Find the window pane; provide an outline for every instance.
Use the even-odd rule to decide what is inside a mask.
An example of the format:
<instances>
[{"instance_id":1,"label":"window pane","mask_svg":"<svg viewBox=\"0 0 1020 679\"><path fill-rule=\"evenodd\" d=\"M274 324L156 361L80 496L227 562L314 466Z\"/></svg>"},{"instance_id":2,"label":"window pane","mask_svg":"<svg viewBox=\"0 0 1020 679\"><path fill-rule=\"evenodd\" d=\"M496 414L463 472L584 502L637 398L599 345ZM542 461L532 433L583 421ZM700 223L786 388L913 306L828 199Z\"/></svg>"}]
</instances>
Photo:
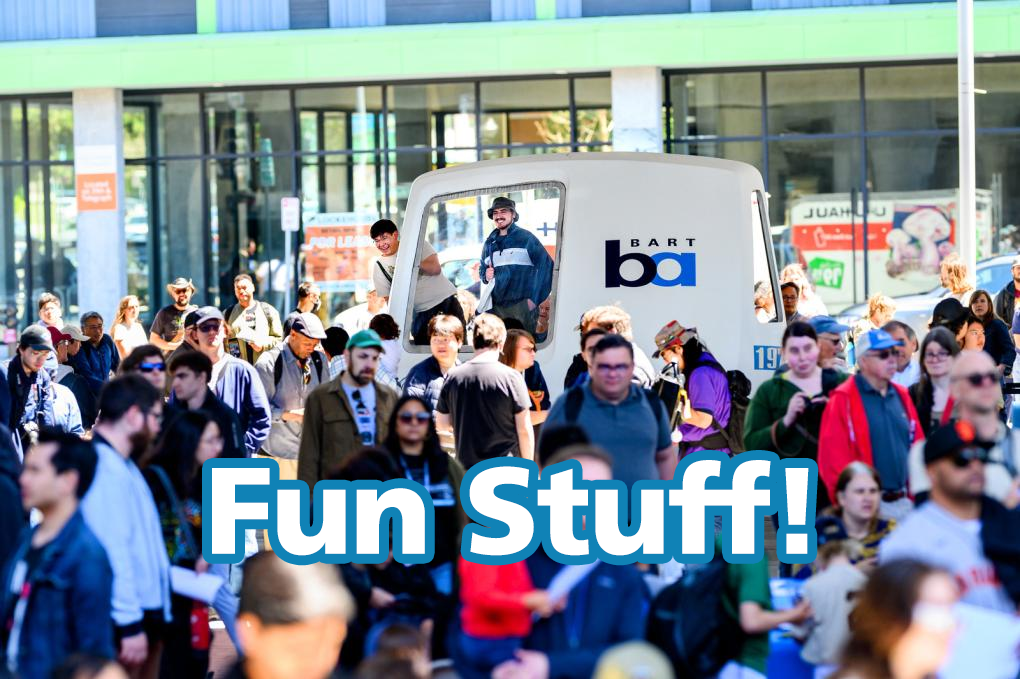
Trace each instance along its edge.
<instances>
[{"instance_id":1,"label":"window pane","mask_svg":"<svg viewBox=\"0 0 1020 679\"><path fill-rule=\"evenodd\" d=\"M747 163L755 167L761 172L763 167L762 150L762 143L753 141L739 142L674 142L673 147L673 152L682 154L718 158L743 162Z\"/></svg>"},{"instance_id":2,"label":"window pane","mask_svg":"<svg viewBox=\"0 0 1020 679\"><path fill-rule=\"evenodd\" d=\"M766 74L769 134L811 134L856 132L860 127L860 97L858 73L856 69L832 70L778 71L770 72Z\"/></svg>"},{"instance_id":3,"label":"window pane","mask_svg":"<svg viewBox=\"0 0 1020 679\"><path fill-rule=\"evenodd\" d=\"M62 299L65 313L68 317L79 314L77 299L77 207L75 181L73 167L66 165L54 165L49 168L49 198L50 206L49 217L50 221L49 226L52 242L52 289ZM38 216L32 215L33 226Z\"/></svg>"},{"instance_id":4,"label":"window pane","mask_svg":"<svg viewBox=\"0 0 1020 679\"><path fill-rule=\"evenodd\" d=\"M865 75L865 93L867 101L867 123L869 131L903 130L908 129L956 129L958 122L957 93L957 78L955 65L925 65L866 69Z\"/></svg>"},{"instance_id":5,"label":"window pane","mask_svg":"<svg viewBox=\"0 0 1020 679\"><path fill-rule=\"evenodd\" d=\"M281 90L265 91L241 91L209 93L206 97L206 104L211 148L217 153L223 154L236 153L261 153L288 152L293 150L293 134L291 112L288 92Z\"/></svg>"},{"instance_id":6,"label":"window pane","mask_svg":"<svg viewBox=\"0 0 1020 679\"><path fill-rule=\"evenodd\" d=\"M475 100L474 83L450 83L443 84L403 85L390 87L388 91L388 104L390 116L390 146L399 148L420 147L476 147Z\"/></svg>"},{"instance_id":7,"label":"window pane","mask_svg":"<svg viewBox=\"0 0 1020 679\"><path fill-rule=\"evenodd\" d=\"M612 121L611 88L610 78L579 78L574 80L574 94L576 114L577 140L580 144L596 142L612 142Z\"/></svg>"},{"instance_id":8,"label":"window pane","mask_svg":"<svg viewBox=\"0 0 1020 679\"><path fill-rule=\"evenodd\" d=\"M161 294L154 299L150 298L151 241L150 214L150 186L149 167L145 165L126 165L124 180L124 223L127 251L127 283L128 293L138 296L141 306L139 315L150 321L154 314L153 303L158 309L162 300ZM154 289L161 291L161 286Z\"/></svg>"},{"instance_id":9,"label":"window pane","mask_svg":"<svg viewBox=\"0 0 1020 679\"><path fill-rule=\"evenodd\" d=\"M140 138L145 145L144 155L128 147L127 127L125 131L125 158L176 155L193 155L201 152L199 101L198 94L125 94L124 99L125 117L126 123L129 110L145 111L144 128L145 136ZM150 149L151 125L155 125L157 149Z\"/></svg>"},{"instance_id":10,"label":"window pane","mask_svg":"<svg viewBox=\"0 0 1020 679\"><path fill-rule=\"evenodd\" d=\"M211 231L208 238L214 253L218 246L218 206L214 203L210 214L211 222L208 230L203 212L201 165L199 160L164 161L157 165L155 189L149 188L148 194L155 202L150 201L147 216L149 223L159 239L159 265L160 279L152 281L152 298L149 303L154 311L171 302L165 294L165 284L181 276L192 279L198 291L195 302L199 304L215 304L219 301L208 292L215 282L205 280L205 266L208 248L206 244L207 231Z\"/></svg>"},{"instance_id":11,"label":"window pane","mask_svg":"<svg viewBox=\"0 0 1020 679\"><path fill-rule=\"evenodd\" d=\"M1004 127L1020 127L1020 62L1010 62L1006 63L979 63L975 65L976 88L987 90L987 94L976 95L976 106L977 126L981 128Z\"/></svg>"},{"instance_id":12,"label":"window pane","mask_svg":"<svg viewBox=\"0 0 1020 679\"><path fill-rule=\"evenodd\" d=\"M761 89L761 74L757 72L738 73L694 74L673 76L669 80L670 96L673 112L673 135L678 138L684 136L730 136L759 135L761 131L762 106Z\"/></svg>"},{"instance_id":13,"label":"window pane","mask_svg":"<svg viewBox=\"0 0 1020 679\"><path fill-rule=\"evenodd\" d=\"M751 193L750 207L751 225L750 238L752 242L754 277L755 281L753 295L755 318L761 323L778 322L778 307L773 282L776 273L770 269L768 258L768 248L772 247L771 237L763 221L765 197L759 192L755 191Z\"/></svg>"},{"instance_id":14,"label":"window pane","mask_svg":"<svg viewBox=\"0 0 1020 679\"><path fill-rule=\"evenodd\" d=\"M571 140L571 130L568 80L503 81L482 83L481 92L483 113L482 124L482 145L525 144L569 144Z\"/></svg>"},{"instance_id":15,"label":"window pane","mask_svg":"<svg viewBox=\"0 0 1020 679\"><path fill-rule=\"evenodd\" d=\"M0 101L0 160L7 161L23 160L23 141L22 136L23 128L21 100Z\"/></svg>"},{"instance_id":16,"label":"window pane","mask_svg":"<svg viewBox=\"0 0 1020 679\"><path fill-rule=\"evenodd\" d=\"M381 147L381 131L382 89L378 87L356 87L352 88L333 88L298 90L296 94L296 101L299 111L301 127L301 149L306 151L365 150L372 150Z\"/></svg>"},{"instance_id":17,"label":"window pane","mask_svg":"<svg viewBox=\"0 0 1020 679\"><path fill-rule=\"evenodd\" d=\"M978 135L977 140L977 187L990 190L991 218L992 226L990 247L981 254L1013 252L1020 250L1020 135ZM983 235L979 230L979 245Z\"/></svg>"},{"instance_id":18,"label":"window pane","mask_svg":"<svg viewBox=\"0 0 1020 679\"><path fill-rule=\"evenodd\" d=\"M147 119L148 111L144 108L124 105L123 114L123 147L125 159L143 159L149 155L147 140L147 131L148 123Z\"/></svg>"},{"instance_id":19,"label":"window pane","mask_svg":"<svg viewBox=\"0 0 1020 679\"><path fill-rule=\"evenodd\" d=\"M29 101L28 106L29 142L29 155L31 160L45 160L68 161L73 159L73 122L71 105L57 100L45 100L41 101Z\"/></svg>"},{"instance_id":20,"label":"window pane","mask_svg":"<svg viewBox=\"0 0 1020 679\"><path fill-rule=\"evenodd\" d=\"M35 310L26 311L27 290L26 286L27 248L25 238L25 191L22 167L1 167L0 172L0 263L0 322L0 326L6 330L17 327L18 321L23 327L35 319L29 315ZM4 343L17 341L6 334L3 339ZM11 307L15 312L12 319L10 311Z\"/></svg>"}]
</instances>

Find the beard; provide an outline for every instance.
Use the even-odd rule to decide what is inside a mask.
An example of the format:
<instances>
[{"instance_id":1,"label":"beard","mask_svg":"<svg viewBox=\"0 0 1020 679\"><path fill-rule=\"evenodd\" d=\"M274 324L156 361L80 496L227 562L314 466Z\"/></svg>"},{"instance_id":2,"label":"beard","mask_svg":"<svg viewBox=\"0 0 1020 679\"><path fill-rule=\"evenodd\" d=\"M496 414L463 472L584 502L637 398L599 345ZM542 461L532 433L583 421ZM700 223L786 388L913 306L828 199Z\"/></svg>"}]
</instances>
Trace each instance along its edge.
<instances>
[{"instance_id":1,"label":"beard","mask_svg":"<svg viewBox=\"0 0 1020 679\"><path fill-rule=\"evenodd\" d=\"M154 434L149 430L146 424L142 429L136 432L129 437L130 449L130 459L137 461L143 457L149 448L151 443L154 438Z\"/></svg>"},{"instance_id":2,"label":"beard","mask_svg":"<svg viewBox=\"0 0 1020 679\"><path fill-rule=\"evenodd\" d=\"M371 383L374 377L374 371L366 370L357 373L352 373L353 379L361 386L366 386Z\"/></svg>"}]
</instances>

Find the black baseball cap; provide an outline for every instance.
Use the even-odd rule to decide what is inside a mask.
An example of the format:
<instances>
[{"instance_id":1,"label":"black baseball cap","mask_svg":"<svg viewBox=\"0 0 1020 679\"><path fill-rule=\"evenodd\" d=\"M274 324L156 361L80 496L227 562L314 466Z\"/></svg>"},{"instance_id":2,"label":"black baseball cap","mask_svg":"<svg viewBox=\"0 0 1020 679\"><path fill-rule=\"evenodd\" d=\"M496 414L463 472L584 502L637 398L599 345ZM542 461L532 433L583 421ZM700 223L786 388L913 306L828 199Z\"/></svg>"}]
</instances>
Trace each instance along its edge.
<instances>
[{"instance_id":1,"label":"black baseball cap","mask_svg":"<svg viewBox=\"0 0 1020 679\"><path fill-rule=\"evenodd\" d=\"M185 315L183 324L185 328L188 328L196 326L198 322L198 309L192 311Z\"/></svg>"},{"instance_id":2,"label":"black baseball cap","mask_svg":"<svg viewBox=\"0 0 1020 679\"><path fill-rule=\"evenodd\" d=\"M938 427L928 437L924 446L924 461L927 466L944 458L953 456L962 449L976 447L988 450L995 446L994 442L979 439L973 426L967 421L959 420L952 423Z\"/></svg>"},{"instance_id":3,"label":"black baseball cap","mask_svg":"<svg viewBox=\"0 0 1020 679\"><path fill-rule=\"evenodd\" d=\"M54 349L50 333L46 328L35 324L27 327L22 333L19 339L19 346L26 347L36 350L44 350L53 351Z\"/></svg>"}]
</instances>

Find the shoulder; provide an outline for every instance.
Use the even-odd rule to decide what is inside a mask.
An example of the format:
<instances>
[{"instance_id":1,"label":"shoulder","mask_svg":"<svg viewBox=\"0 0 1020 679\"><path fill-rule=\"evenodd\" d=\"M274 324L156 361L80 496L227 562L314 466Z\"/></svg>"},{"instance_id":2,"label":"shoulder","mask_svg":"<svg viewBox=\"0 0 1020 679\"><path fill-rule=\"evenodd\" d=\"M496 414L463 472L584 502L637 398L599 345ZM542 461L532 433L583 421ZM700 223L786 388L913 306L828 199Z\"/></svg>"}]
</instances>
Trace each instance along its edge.
<instances>
[{"instance_id":1,"label":"shoulder","mask_svg":"<svg viewBox=\"0 0 1020 679\"><path fill-rule=\"evenodd\" d=\"M255 365L256 368L259 372L266 371L270 372L274 369L276 361L283 351L285 343L281 343L269 350L261 354Z\"/></svg>"}]
</instances>

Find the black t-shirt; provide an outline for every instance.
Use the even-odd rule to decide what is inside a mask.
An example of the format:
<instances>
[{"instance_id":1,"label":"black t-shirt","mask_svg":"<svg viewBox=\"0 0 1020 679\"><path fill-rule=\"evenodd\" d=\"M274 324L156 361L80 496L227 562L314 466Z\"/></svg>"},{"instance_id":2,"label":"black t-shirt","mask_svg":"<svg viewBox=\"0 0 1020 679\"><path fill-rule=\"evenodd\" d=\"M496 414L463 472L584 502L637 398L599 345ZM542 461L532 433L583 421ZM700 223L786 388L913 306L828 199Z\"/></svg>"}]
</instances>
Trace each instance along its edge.
<instances>
[{"instance_id":1,"label":"black t-shirt","mask_svg":"<svg viewBox=\"0 0 1020 679\"><path fill-rule=\"evenodd\" d=\"M171 304L159 310L154 319L149 332L158 334L164 341L168 342L173 341L183 326L184 315L198 308L193 305L188 305L184 310L178 309L175 305Z\"/></svg>"},{"instance_id":2,"label":"black t-shirt","mask_svg":"<svg viewBox=\"0 0 1020 679\"><path fill-rule=\"evenodd\" d=\"M494 360L496 355L492 351L493 357L483 356L456 367L449 372L436 405L437 412L452 415L458 460L468 469L479 461L509 455L520 456L515 419L516 413L530 409L531 402L522 374Z\"/></svg>"},{"instance_id":3,"label":"black t-shirt","mask_svg":"<svg viewBox=\"0 0 1020 679\"><path fill-rule=\"evenodd\" d=\"M432 498L435 511L435 555L430 567L453 561L458 557L457 536L459 519L456 504L456 496L448 476L448 461L443 459L433 460L426 466L426 459L424 455L408 455L401 453L399 457L399 464L407 479L424 486Z\"/></svg>"}]
</instances>

